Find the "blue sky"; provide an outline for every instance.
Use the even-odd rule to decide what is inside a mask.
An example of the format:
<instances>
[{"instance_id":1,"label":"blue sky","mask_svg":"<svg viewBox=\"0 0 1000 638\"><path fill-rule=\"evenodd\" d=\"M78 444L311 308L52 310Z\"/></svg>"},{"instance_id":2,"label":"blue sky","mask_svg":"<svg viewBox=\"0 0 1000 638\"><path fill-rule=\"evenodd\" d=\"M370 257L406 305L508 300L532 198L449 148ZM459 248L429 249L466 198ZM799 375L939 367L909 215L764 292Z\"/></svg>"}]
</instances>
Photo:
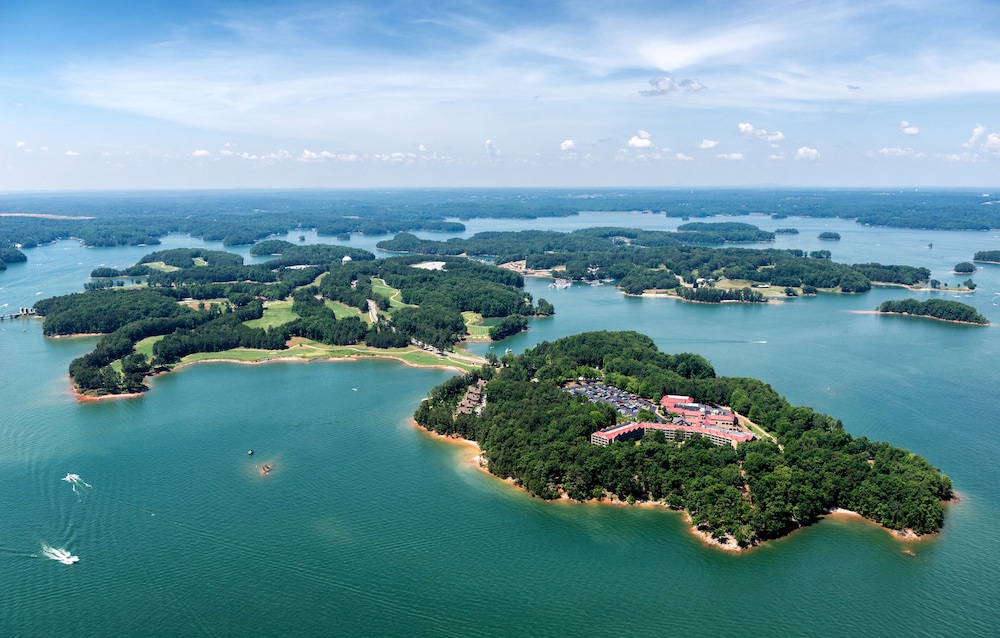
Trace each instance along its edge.
<instances>
[{"instance_id":1,"label":"blue sky","mask_svg":"<svg viewBox=\"0 0 1000 638\"><path fill-rule=\"evenodd\" d=\"M787 0L484 2L454 0L381 2L146 1L1 0L0 5L0 190L454 186L724 186L761 184L860 187L996 187L1000 178L1000 5L993 0L890 0L806 2Z\"/></svg>"}]
</instances>

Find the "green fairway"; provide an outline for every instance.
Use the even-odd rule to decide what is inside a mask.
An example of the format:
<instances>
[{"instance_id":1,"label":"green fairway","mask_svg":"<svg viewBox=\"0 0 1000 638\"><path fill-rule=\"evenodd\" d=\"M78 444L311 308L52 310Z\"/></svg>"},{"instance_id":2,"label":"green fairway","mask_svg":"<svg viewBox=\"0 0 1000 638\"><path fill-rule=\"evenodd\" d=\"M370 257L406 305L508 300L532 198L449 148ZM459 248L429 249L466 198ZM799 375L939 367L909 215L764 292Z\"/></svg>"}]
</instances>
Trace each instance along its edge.
<instances>
[{"instance_id":1,"label":"green fairway","mask_svg":"<svg viewBox=\"0 0 1000 638\"><path fill-rule=\"evenodd\" d=\"M208 360L227 360L247 363L283 359L317 360L326 359L357 358L365 357L395 359L410 365L421 367L444 366L469 371L479 368L485 361L481 358L463 353L445 353L441 355L412 346L406 348L384 349L371 348L363 345L341 346L332 346L309 340L300 340L287 350L253 350L240 348L212 353L196 353L183 358L180 363L185 364Z\"/></svg>"},{"instance_id":2,"label":"green fairway","mask_svg":"<svg viewBox=\"0 0 1000 638\"><path fill-rule=\"evenodd\" d=\"M348 317L354 316L359 317L366 321L369 319L367 313L363 313L355 307L348 306L340 302L330 300L326 300L325 305L333 311L338 320Z\"/></svg>"},{"instance_id":3,"label":"green fairway","mask_svg":"<svg viewBox=\"0 0 1000 638\"><path fill-rule=\"evenodd\" d=\"M298 318L298 316L292 309L292 301L273 301L265 303L264 312L262 318L247 321L243 323L251 328L267 328L288 323Z\"/></svg>"},{"instance_id":4,"label":"green fairway","mask_svg":"<svg viewBox=\"0 0 1000 638\"><path fill-rule=\"evenodd\" d=\"M473 340L490 340L489 334L490 326L481 325L483 320L482 315L471 311L466 311L462 313L468 333L468 339Z\"/></svg>"},{"instance_id":5,"label":"green fairway","mask_svg":"<svg viewBox=\"0 0 1000 638\"><path fill-rule=\"evenodd\" d=\"M372 277L371 282L373 292L390 298L390 311L400 307L414 307L414 304L407 304L402 301L401 294L399 290L387 285L384 280L378 278Z\"/></svg>"}]
</instances>

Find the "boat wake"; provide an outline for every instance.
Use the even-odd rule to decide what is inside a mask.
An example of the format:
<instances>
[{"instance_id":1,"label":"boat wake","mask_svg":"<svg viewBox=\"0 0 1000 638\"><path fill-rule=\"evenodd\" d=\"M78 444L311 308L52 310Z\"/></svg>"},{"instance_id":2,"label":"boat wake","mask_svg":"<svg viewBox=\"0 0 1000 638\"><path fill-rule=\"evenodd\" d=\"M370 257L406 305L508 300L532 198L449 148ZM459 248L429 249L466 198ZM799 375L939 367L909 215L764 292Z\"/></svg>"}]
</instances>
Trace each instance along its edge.
<instances>
[{"instance_id":1,"label":"boat wake","mask_svg":"<svg viewBox=\"0 0 1000 638\"><path fill-rule=\"evenodd\" d=\"M43 542L41 545L43 554L46 557L50 559L55 560L67 565L75 563L79 561L79 557L70 553L67 549L54 548Z\"/></svg>"},{"instance_id":2,"label":"boat wake","mask_svg":"<svg viewBox=\"0 0 1000 638\"><path fill-rule=\"evenodd\" d=\"M62 480L69 483L72 487L73 492L79 496L81 492L79 491L85 488L91 488L92 486L85 482L78 474L72 473L68 473Z\"/></svg>"}]
</instances>

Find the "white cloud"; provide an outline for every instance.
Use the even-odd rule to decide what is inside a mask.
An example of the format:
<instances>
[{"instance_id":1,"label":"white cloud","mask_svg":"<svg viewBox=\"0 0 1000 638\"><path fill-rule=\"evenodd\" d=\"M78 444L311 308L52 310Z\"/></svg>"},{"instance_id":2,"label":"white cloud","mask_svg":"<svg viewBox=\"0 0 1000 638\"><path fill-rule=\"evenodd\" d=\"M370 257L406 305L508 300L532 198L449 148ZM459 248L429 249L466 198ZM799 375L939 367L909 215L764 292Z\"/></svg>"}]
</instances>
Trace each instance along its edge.
<instances>
[{"instance_id":1,"label":"white cloud","mask_svg":"<svg viewBox=\"0 0 1000 638\"><path fill-rule=\"evenodd\" d=\"M491 139L487 139L484 145L486 154L491 158L495 159L500 157L502 153L496 146Z\"/></svg>"},{"instance_id":2,"label":"white cloud","mask_svg":"<svg viewBox=\"0 0 1000 638\"><path fill-rule=\"evenodd\" d=\"M899 128L902 133L906 135L916 135L920 132L919 128L913 125L907 120L901 120L899 124Z\"/></svg>"},{"instance_id":3,"label":"white cloud","mask_svg":"<svg viewBox=\"0 0 1000 638\"><path fill-rule=\"evenodd\" d=\"M649 84L651 88L639 91L640 95L647 97L652 97L661 96L676 91L697 92L707 88L700 80L693 78L676 81L668 76L662 76L649 80Z\"/></svg>"},{"instance_id":4,"label":"white cloud","mask_svg":"<svg viewBox=\"0 0 1000 638\"><path fill-rule=\"evenodd\" d=\"M694 158L683 153L679 152L675 156L677 160L686 161L692 161L695 159Z\"/></svg>"},{"instance_id":5,"label":"white cloud","mask_svg":"<svg viewBox=\"0 0 1000 638\"><path fill-rule=\"evenodd\" d=\"M49 150L47 146L42 146L41 145L40 150L44 152Z\"/></svg>"},{"instance_id":6,"label":"white cloud","mask_svg":"<svg viewBox=\"0 0 1000 638\"><path fill-rule=\"evenodd\" d=\"M16 143L16 148L22 148L26 146L26 142L22 141L23 140L18 140Z\"/></svg>"},{"instance_id":7,"label":"white cloud","mask_svg":"<svg viewBox=\"0 0 1000 638\"><path fill-rule=\"evenodd\" d=\"M65 154L67 155L65 156L78 156L79 154L78 152L71 150L67 150Z\"/></svg>"},{"instance_id":8,"label":"white cloud","mask_svg":"<svg viewBox=\"0 0 1000 638\"><path fill-rule=\"evenodd\" d=\"M194 157L208 157L212 154L207 150L203 149L194 150L191 155Z\"/></svg>"},{"instance_id":9,"label":"white cloud","mask_svg":"<svg viewBox=\"0 0 1000 638\"><path fill-rule=\"evenodd\" d=\"M770 154L768 157L769 160L775 160L775 161L779 160L783 160L786 158L782 155L776 154Z\"/></svg>"},{"instance_id":10,"label":"white cloud","mask_svg":"<svg viewBox=\"0 0 1000 638\"><path fill-rule=\"evenodd\" d=\"M574 140L568 139L563 141L560 145L560 151L570 151L575 150L576 146Z\"/></svg>"},{"instance_id":11,"label":"white cloud","mask_svg":"<svg viewBox=\"0 0 1000 638\"><path fill-rule=\"evenodd\" d=\"M703 139L700 145L700 149L711 149L716 147L719 143L718 141L706 139Z\"/></svg>"},{"instance_id":12,"label":"white cloud","mask_svg":"<svg viewBox=\"0 0 1000 638\"><path fill-rule=\"evenodd\" d=\"M734 152L732 153L726 153L716 155L720 159L732 161L740 161L744 160L744 153Z\"/></svg>"},{"instance_id":13,"label":"white cloud","mask_svg":"<svg viewBox=\"0 0 1000 638\"><path fill-rule=\"evenodd\" d=\"M798 161L815 161L820 159L820 153L818 150L805 146L798 148L794 159Z\"/></svg>"},{"instance_id":14,"label":"white cloud","mask_svg":"<svg viewBox=\"0 0 1000 638\"><path fill-rule=\"evenodd\" d=\"M643 139L650 139L651 135L646 131L641 129L637 131L637 136Z\"/></svg>"},{"instance_id":15,"label":"white cloud","mask_svg":"<svg viewBox=\"0 0 1000 638\"><path fill-rule=\"evenodd\" d=\"M739 131L742 136L747 139L767 140L769 142L778 142L784 140L784 134L780 131L769 132L765 129L756 128L751 124L747 122L739 122L738 127Z\"/></svg>"},{"instance_id":16,"label":"white cloud","mask_svg":"<svg viewBox=\"0 0 1000 638\"><path fill-rule=\"evenodd\" d=\"M967 142L963 143L963 147L971 149L977 142L987 130L986 127L981 124L977 124L973 130L972 134L970 138Z\"/></svg>"},{"instance_id":17,"label":"white cloud","mask_svg":"<svg viewBox=\"0 0 1000 638\"><path fill-rule=\"evenodd\" d=\"M879 150L878 154L887 157L911 157L917 159L921 159L927 156L925 153L916 151L910 147L905 148L887 147Z\"/></svg>"},{"instance_id":18,"label":"white cloud","mask_svg":"<svg viewBox=\"0 0 1000 638\"><path fill-rule=\"evenodd\" d=\"M1000 134L994 132L988 134L985 141L982 145L982 150L996 154L1000 154Z\"/></svg>"},{"instance_id":19,"label":"white cloud","mask_svg":"<svg viewBox=\"0 0 1000 638\"><path fill-rule=\"evenodd\" d=\"M234 155L234 152L228 149L229 148L224 148L219 151L220 155L228 157Z\"/></svg>"},{"instance_id":20,"label":"white cloud","mask_svg":"<svg viewBox=\"0 0 1000 638\"><path fill-rule=\"evenodd\" d=\"M422 144L418 145L418 152L424 153L428 152L428 150L426 146Z\"/></svg>"},{"instance_id":21,"label":"white cloud","mask_svg":"<svg viewBox=\"0 0 1000 638\"><path fill-rule=\"evenodd\" d=\"M641 149L645 149L649 148L653 146L653 142L647 137L642 137L638 135L634 136L628 140L628 146L632 148Z\"/></svg>"}]
</instances>

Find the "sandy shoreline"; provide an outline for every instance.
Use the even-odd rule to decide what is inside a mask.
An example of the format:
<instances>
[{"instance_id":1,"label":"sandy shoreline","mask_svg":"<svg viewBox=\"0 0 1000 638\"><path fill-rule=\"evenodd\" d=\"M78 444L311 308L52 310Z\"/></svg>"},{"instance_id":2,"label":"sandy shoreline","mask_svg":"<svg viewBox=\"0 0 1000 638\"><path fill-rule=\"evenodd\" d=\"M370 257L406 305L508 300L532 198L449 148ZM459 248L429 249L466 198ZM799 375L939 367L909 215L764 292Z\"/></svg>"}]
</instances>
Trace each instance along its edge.
<instances>
[{"instance_id":1,"label":"sandy shoreline","mask_svg":"<svg viewBox=\"0 0 1000 638\"><path fill-rule=\"evenodd\" d=\"M900 312L884 312L876 310L848 310L849 313L863 315L885 315L911 317L934 320L941 322L982 327L992 327L992 324L983 324L972 322L952 320L944 319L927 315L923 315Z\"/></svg>"},{"instance_id":2,"label":"sandy shoreline","mask_svg":"<svg viewBox=\"0 0 1000 638\"><path fill-rule=\"evenodd\" d=\"M661 509L682 515L689 532L700 540L704 545L733 554L741 554L763 545L766 541L741 547L733 538L715 539L710 532L700 530L692 524L691 515L685 510L675 510L663 503L646 501L637 501L633 505L617 499L593 499L586 501L576 501L563 494L559 499L544 502L583 505L627 507L649 507ZM468 448L475 453L463 460L475 465L477 469L491 477L527 494L525 489L516 485L512 478L502 478L489 472L480 447L476 441L453 436L442 435L422 427L412 417L408 420L414 428L430 437ZM891 535L894 539L905 542L921 541L938 536L938 533L921 535L916 533L911 529L893 530L867 518L855 511L842 508L832 508L820 515L819 520L829 517L841 517L850 518L879 527ZM803 530L807 527L798 527L793 533ZM912 554L912 550L904 549L904 553ZM959 501L957 496L951 502Z\"/></svg>"},{"instance_id":3,"label":"sandy shoreline","mask_svg":"<svg viewBox=\"0 0 1000 638\"><path fill-rule=\"evenodd\" d=\"M586 501L575 501L564 494L558 499L544 502L555 504L564 503L576 505L610 506L619 507L647 507L660 509L682 515L688 526L688 531L696 537L704 544L713 548L737 554L742 553L756 546L741 547L731 538L721 540L713 538L711 533L699 530L693 525L689 513L683 510L674 510L662 503L643 501L638 501L632 504L616 499L593 499ZM467 448L475 453L463 460L474 465L477 469L487 475L508 485L512 488L528 494L524 488L516 485L512 478L502 478L488 471L480 446L476 441L455 436L442 435L422 427L412 418L408 420L414 428L430 437Z\"/></svg>"},{"instance_id":4,"label":"sandy shoreline","mask_svg":"<svg viewBox=\"0 0 1000 638\"><path fill-rule=\"evenodd\" d=\"M356 361L366 359L376 360L380 359L396 361L410 367L430 369L449 370L461 373L467 372L456 366L442 364L428 365L417 364L397 356L373 354L369 355L356 354L343 356L316 356L310 357L288 356L269 356L249 361L222 357L203 359L176 364L166 370L145 377L150 379L177 371L187 367L203 363L230 363L242 365L259 365L277 362L294 362L309 363L314 361L325 362ZM70 378L70 390L79 402L88 402L143 397L148 388L145 392L117 394L91 395L80 392L75 386Z\"/></svg>"}]
</instances>

